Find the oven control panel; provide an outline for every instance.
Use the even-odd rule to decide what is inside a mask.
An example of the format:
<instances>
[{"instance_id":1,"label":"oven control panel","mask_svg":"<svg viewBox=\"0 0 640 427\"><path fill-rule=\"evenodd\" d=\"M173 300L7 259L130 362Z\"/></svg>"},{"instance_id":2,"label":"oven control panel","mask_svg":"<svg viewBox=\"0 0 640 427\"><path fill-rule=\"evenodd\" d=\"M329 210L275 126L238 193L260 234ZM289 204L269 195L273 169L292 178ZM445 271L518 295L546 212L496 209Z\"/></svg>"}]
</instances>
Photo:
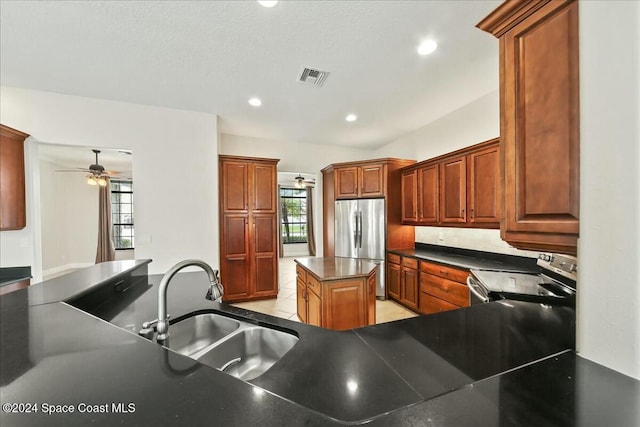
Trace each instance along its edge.
<instances>
[{"instance_id":1,"label":"oven control panel","mask_svg":"<svg viewBox=\"0 0 640 427\"><path fill-rule=\"evenodd\" d=\"M540 254L536 263L543 268L554 272L575 281L577 280L577 258L572 256L559 254Z\"/></svg>"}]
</instances>

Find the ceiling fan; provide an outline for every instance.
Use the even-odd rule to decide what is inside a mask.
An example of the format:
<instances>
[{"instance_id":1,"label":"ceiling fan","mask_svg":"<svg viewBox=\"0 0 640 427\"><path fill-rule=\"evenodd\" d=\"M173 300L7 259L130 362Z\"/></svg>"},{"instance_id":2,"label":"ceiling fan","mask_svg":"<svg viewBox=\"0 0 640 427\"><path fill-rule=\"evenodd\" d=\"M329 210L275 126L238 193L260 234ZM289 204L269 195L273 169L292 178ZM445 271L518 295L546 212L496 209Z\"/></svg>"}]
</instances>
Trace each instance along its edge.
<instances>
[{"instance_id":1,"label":"ceiling fan","mask_svg":"<svg viewBox=\"0 0 640 427\"><path fill-rule=\"evenodd\" d=\"M296 187L298 188L313 187L315 184L315 179L308 180L300 174L293 179L296 181Z\"/></svg>"},{"instance_id":2,"label":"ceiling fan","mask_svg":"<svg viewBox=\"0 0 640 427\"><path fill-rule=\"evenodd\" d=\"M90 165L87 169L81 168L77 168L66 170L57 170L57 172L84 172L89 174L86 176L88 185L95 185L106 186L107 182L106 178L120 175L120 172L104 170L106 169L100 164L99 165L98 156L101 151L96 149L92 149L93 153L95 153L95 163Z\"/></svg>"}]
</instances>

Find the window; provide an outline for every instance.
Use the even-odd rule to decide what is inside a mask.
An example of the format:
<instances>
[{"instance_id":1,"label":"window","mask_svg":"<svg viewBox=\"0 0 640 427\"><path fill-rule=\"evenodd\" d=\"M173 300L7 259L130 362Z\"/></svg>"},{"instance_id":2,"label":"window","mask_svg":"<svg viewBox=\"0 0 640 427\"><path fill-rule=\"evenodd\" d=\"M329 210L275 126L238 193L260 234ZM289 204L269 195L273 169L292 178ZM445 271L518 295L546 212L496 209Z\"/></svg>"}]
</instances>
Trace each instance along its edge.
<instances>
[{"instance_id":1,"label":"window","mask_svg":"<svg viewBox=\"0 0 640 427\"><path fill-rule=\"evenodd\" d=\"M114 244L116 250L134 249L134 232L133 209L133 185L131 181L111 180L111 201Z\"/></svg>"},{"instance_id":2,"label":"window","mask_svg":"<svg viewBox=\"0 0 640 427\"><path fill-rule=\"evenodd\" d=\"M307 243L307 207L306 190L297 188L280 188L281 213L281 236L283 244L294 243Z\"/></svg>"}]
</instances>

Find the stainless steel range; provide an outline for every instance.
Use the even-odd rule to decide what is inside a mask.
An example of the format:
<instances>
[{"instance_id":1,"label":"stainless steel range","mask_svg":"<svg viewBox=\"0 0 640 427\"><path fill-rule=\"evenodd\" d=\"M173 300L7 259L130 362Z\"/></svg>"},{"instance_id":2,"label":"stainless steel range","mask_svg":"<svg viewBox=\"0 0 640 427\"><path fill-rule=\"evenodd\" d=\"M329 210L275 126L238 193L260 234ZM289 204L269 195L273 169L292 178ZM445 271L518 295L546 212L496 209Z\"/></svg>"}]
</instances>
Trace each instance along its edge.
<instances>
[{"instance_id":1,"label":"stainless steel range","mask_svg":"<svg viewBox=\"0 0 640 427\"><path fill-rule=\"evenodd\" d=\"M554 254L541 254L537 262L542 269L542 273L536 274L531 272L483 270L472 269L467 281L470 291L470 303L474 304L506 299L535 302L553 305L564 305L575 306L576 281L577 277L577 259L571 256Z\"/></svg>"}]
</instances>

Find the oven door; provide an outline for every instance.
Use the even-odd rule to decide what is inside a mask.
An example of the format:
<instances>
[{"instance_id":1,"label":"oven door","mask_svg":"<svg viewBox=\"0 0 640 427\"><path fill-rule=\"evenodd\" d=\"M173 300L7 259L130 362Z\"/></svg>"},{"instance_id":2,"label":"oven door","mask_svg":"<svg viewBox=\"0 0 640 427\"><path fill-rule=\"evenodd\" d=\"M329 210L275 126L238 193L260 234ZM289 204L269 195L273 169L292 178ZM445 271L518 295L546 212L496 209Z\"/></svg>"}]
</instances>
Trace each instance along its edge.
<instances>
[{"instance_id":1,"label":"oven door","mask_svg":"<svg viewBox=\"0 0 640 427\"><path fill-rule=\"evenodd\" d=\"M471 274L467 277L467 284L470 291L470 305L485 303L489 302L488 292L484 286Z\"/></svg>"}]
</instances>

